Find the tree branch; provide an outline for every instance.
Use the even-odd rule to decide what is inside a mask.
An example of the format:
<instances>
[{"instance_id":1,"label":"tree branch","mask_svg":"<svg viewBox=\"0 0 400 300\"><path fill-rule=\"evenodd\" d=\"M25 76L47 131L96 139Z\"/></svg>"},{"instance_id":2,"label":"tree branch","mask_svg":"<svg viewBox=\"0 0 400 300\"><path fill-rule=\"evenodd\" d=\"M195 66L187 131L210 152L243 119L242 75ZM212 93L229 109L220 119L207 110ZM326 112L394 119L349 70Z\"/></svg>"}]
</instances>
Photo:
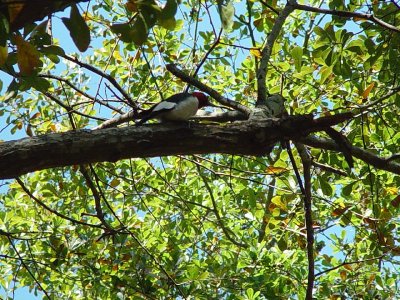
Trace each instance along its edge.
<instances>
[{"instance_id":1,"label":"tree branch","mask_svg":"<svg viewBox=\"0 0 400 300\"><path fill-rule=\"evenodd\" d=\"M52 93L46 92L42 92L43 94L52 100L57 104L66 110L68 113L75 114L85 117L89 119L92 119L100 121L106 121L104 120L106 119L93 116L83 113L78 110L76 110L68 105L65 104L60 100L56 97L51 94Z\"/></svg>"},{"instance_id":2,"label":"tree branch","mask_svg":"<svg viewBox=\"0 0 400 300\"><path fill-rule=\"evenodd\" d=\"M86 168L82 165L81 164L80 169L79 169L85 179L87 185L92 192L92 193L95 203L96 216L103 225L103 226L109 230L112 229L105 219L105 215L102 209L101 203L101 199L100 195L95 186Z\"/></svg>"},{"instance_id":3,"label":"tree branch","mask_svg":"<svg viewBox=\"0 0 400 300\"><path fill-rule=\"evenodd\" d=\"M78 224L81 225L97 228L102 228L102 226L97 224L92 224L84 222L83 221L74 219L70 217L66 216L51 208L44 203L32 194L22 181L21 179L17 177L16 180L21 187L24 192L39 205L43 208L51 213L52 213L63 219L67 220L76 225Z\"/></svg>"},{"instance_id":4,"label":"tree branch","mask_svg":"<svg viewBox=\"0 0 400 300\"><path fill-rule=\"evenodd\" d=\"M354 146L350 146L351 155L379 169L385 170L396 174L400 175L400 164L393 161L391 157L383 158L366 150ZM313 147L327 150L331 150L340 152L341 150L334 140L323 138L318 138L314 136L309 136L304 138L300 138L300 141L305 144Z\"/></svg>"},{"instance_id":5,"label":"tree branch","mask_svg":"<svg viewBox=\"0 0 400 300\"><path fill-rule=\"evenodd\" d=\"M230 111L217 113L213 113L203 110L199 110L196 115L189 119L204 121L217 122L221 123L222 122L231 122L241 120L247 120L248 118L246 115L238 111ZM130 110L130 112L124 114L113 118L108 120L93 128L95 130L107 128L114 127L123 123L133 120L137 118L134 112Z\"/></svg>"},{"instance_id":6,"label":"tree branch","mask_svg":"<svg viewBox=\"0 0 400 300\"><path fill-rule=\"evenodd\" d=\"M333 15L344 18L355 18L372 21L374 23L386 29L388 29L396 32L400 32L400 29L388 23L387 23L371 14L359 13L346 11L336 10L325 9L321 8L313 7L306 5L302 5L295 2L293 5L294 9L302 10L307 11L325 14Z\"/></svg>"},{"instance_id":7,"label":"tree branch","mask_svg":"<svg viewBox=\"0 0 400 300\"><path fill-rule=\"evenodd\" d=\"M81 94L85 97L91 100L91 102L96 102L107 107L112 110L117 112L123 115L123 111L120 109L111 105L106 101L101 100L94 97L93 97L76 86L70 81L59 76L54 75L50 74L39 74L38 77L53 79L58 80L58 81L66 84L70 87L77 92Z\"/></svg>"},{"instance_id":8,"label":"tree branch","mask_svg":"<svg viewBox=\"0 0 400 300\"><path fill-rule=\"evenodd\" d=\"M313 300L313 292L315 276L315 270L314 247L314 232L312 214L311 174L311 159L309 154L305 146L300 143L296 143L296 147L301 159L303 166L303 176L304 180L303 193L303 197L305 217L305 221L307 237L307 246L308 268L308 275L306 295L305 299L309 300Z\"/></svg>"},{"instance_id":9,"label":"tree branch","mask_svg":"<svg viewBox=\"0 0 400 300\"><path fill-rule=\"evenodd\" d=\"M225 226L220 214L218 210L217 202L214 196L213 191L208 182L207 179L201 170L200 165L196 164L197 171L201 178L210 196L210 197L213 207L212 211L213 211L216 217L218 223L225 235L228 240L235 245L239 247L248 248L248 245L244 243L237 241L238 237L236 236L234 232L233 232Z\"/></svg>"},{"instance_id":10,"label":"tree branch","mask_svg":"<svg viewBox=\"0 0 400 300\"><path fill-rule=\"evenodd\" d=\"M336 266L322 271L315 274L315 277L318 277L322 275L337 269L344 266L354 264L358 264L375 260L381 259L387 254L384 254L379 256L365 259L361 260L348 262L344 262Z\"/></svg>"},{"instance_id":11,"label":"tree branch","mask_svg":"<svg viewBox=\"0 0 400 300\"><path fill-rule=\"evenodd\" d=\"M312 161L312 165L315 167L320 169L326 172L328 172L342 176L347 176L349 175L345 172L341 170L336 169L328 165L322 164L318 162L314 161Z\"/></svg>"},{"instance_id":12,"label":"tree branch","mask_svg":"<svg viewBox=\"0 0 400 300\"><path fill-rule=\"evenodd\" d=\"M198 88L200 90L208 94L218 102L223 105L232 108L241 112L248 116L251 112L251 109L234 101L222 96L215 90L209 87L193 77L185 73L181 70L174 64L168 64L166 67L168 71L169 71L174 75L179 78L183 81Z\"/></svg>"},{"instance_id":13,"label":"tree branch","mask_svg":"<svg viewBox=\"0 0 400 300\"><path fill-rule=\"evenodd\" d=\"M280 13L275 22L269 34L265 45L261 53L262 57L260 63L257 73L257 106L261 104L266 104L267 100L266 79L268 66L273 46L279 34L286 19L289 15L294 9L295 0L289 0L284 8Z\"/></svg>"},{"instance_id":14,"label":"tree branch","mask_svg":"<svg viewBox=\"0 0 400 300\"><path fill-rule=\"evenodd\" d=\"M0 179L11 178L30 172L48 168L84 164L105 161L116 161L123 158L197 154L220 153L251 155L266 155L268 149L283 138L292 139L298 139L307 135L312 132L320 131L327 127L340 123L351 118L352 114L340 114L316 119L311 115L290 116L279 119L269 119L238 122L224 125L184 124L180 123L170 124L151 124L138 127L132 126L121 128L110 128L99 130L80 130L63 133L56 133L0 143Z\"/></svg>"},{"instance_id":15,"label":"tree branch","mask_svg":"<svg viewBox=\"0 0 400 300\"><path fill-rule=\"evenodd\" d=\"M312 115L290 116L279 119L267 119L232 123L224 126L212 125L178 123L172 124L151 124L138 127L132 126L121 128L109 128L98 130L80 130L61 133L48 134L35 137L0 143L0 179L10 178L33 171L49 168L83 164L104 161L116 161L123 158L160 156L214 153L222 153L252 155L266 155L267 149L283 138L297 139L308 134L342 122L351 118L352 114L339 114L331 116L315 119Z\"/></svg>"},{"instance_id":16,"label":"tree branch","mask_svg":"<svg viewBox=\"0 0 400 300\"><path fill-rule=\"evenodd\" d=\"M57 1L51 0L41 0L37 1L27 0L21 0L17 1L0 1L0 13L7 17L8 21L10 22L11 30L14 31L18 30L22 28L26 25L33 22L38 21L58 11L62 11L69 6L75 3L83 2L87 2L90 0L61 0ZM10 18L9 13L10 11L9 6L15 5L15 2L19 3L20 5L18 12L13 18Z\"/></svg>"},{"instance_id":17,"label":"tree branch","mask_svg":"<svg viewBox=\"0 0 400 300\"><path fill-rule=\"evenodd\" d=\"M130 96L118 83L112 76L100 70L89 64L82 62L76 58L71 56L65 55L60 55L61 57L74 63L102 77L107 79L124 97L133 108L135 112L137 108L136 104Z\"/></svg>"},{"instance_id":18,"label":"tree branch","mask_svg":"<svg viewBox=\"0 0 400 300\"><path fill-rule=\"evenodd\" d=\"M11 246L17 255L19 259L19 260L28 273L32 278L36 284L37 284L40 289L45 295L47 298L48 299L50 300L51 298L49 294L46 290L42 285L38 279L32 272L28 266L25 262L18 250L14 244L11 237L9 236L7 236L7 238Z\"/></svg>"}]
</instances>

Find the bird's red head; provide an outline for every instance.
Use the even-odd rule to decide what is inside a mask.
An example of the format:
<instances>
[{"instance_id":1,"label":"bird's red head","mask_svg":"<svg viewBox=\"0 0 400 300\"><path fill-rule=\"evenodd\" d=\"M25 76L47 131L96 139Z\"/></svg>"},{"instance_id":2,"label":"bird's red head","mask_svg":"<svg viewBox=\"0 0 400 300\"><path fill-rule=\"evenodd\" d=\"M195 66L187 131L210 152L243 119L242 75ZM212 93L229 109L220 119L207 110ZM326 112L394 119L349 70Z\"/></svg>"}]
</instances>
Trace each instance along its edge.
<instances>
[{"instance_id":1,"label":"bird's red head","mask_svg":"<svg viewBox=\"0 0 400 300\"><path fill-rule=\"evenodd\" d=\"M207 97L204 93L198 92L193 92L192 95L198 99L199 103L198 107L201 108L209 105L208 96Z\"/></svg>"}]
</instances>

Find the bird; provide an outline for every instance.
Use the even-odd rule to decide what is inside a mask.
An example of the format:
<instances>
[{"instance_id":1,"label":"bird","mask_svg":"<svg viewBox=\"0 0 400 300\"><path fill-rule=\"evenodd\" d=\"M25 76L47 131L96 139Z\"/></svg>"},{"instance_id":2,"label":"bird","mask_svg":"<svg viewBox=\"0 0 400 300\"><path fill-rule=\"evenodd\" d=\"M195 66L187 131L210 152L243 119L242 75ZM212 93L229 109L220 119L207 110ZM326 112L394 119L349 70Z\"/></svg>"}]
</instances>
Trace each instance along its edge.
<instances>
[{"instance_id":1,"label":"bird","mask_svg":"<svg viewBox=\"0 0 400 300\"><path fill-rule=\"evenodd\" d=\"M194 92L192 93L179 93L175 94L160 102L152 106L151 108L140 113L140 120L136 122L136 126L140 125L144 123L150 119L158 119L162 121L186 121L196 114L198 109L210 105L208 98L208 96L203 93L199 92Z\"/></svg>"}]
</instances>

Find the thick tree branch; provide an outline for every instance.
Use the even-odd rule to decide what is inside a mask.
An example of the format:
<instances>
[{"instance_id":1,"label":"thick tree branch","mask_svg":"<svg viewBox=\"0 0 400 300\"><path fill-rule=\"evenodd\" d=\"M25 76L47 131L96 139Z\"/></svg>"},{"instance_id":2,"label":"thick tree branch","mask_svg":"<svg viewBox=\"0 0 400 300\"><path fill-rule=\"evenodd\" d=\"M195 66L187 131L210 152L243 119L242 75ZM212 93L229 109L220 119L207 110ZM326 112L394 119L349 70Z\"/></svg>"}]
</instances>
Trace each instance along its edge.
<instances>
[{"instance_id":1,"label":"thick tree branch","mask_svg":"<svg viewBox=\"0 0 400 300\"><path fill-rule=\"evenodd\" d=\"M306 294L306 300L313 300L313 292L315 277L315 270L314 247L314 233L312 213L312 197L311 188L312 190L311 181L311 158L305 146L300 143L296 143L296 147L302 161L303 167L303 173L304 185L302 190L303 192L303 197L305 216L305 221L307 237L307 246L308 268L308 276ZM298 182L301 184L301 181Z\"/></svg>"},{"instance_id":2,"label":"thick tree branch","mask_svg":"<svg viewBox=\"0 0 400 300\"><path fill-rule=\"evenodd\" d=\"M220 123L225 122L231 122L241 120L247 120L248 117L244 114L238 111L232 111L216 113L212 113L204 110L199 110L196 115L191 118L191 119L203 121L218 122ZM134 120L137 118L134 112L130 110L130 112L124 114L113 118L108 120L93 128L93 130L108 128L112 127L116 127L116 126L129 121Z\"/></svg>"},{"instance_id":3,"label":"thick tree branch","mask_svg":"<svg viewBox=\"0 0 400 300\"><path fill-rule=\"evenodd\" d=\"M10 23L11 30L14 31L22 28L26 25L36 21L38 21L58 11L62 11L69 6L76 3L90 1L88 0L61 0L57 1L51 0L39 0L35 1L29 0L20 0L16 1L0 1L0 13L7 17L7 18ZM11 19L10 14L13 14ZM16 6L17 3L20 6Z\"/></svg>"},{"instance_id":4,"label":"thick tree branch","mask_svg":"<svg viewBox=\"0 0 400 300\"><path fill-rule=\"evenodd\" d=\"M50 134L8 142L0 143L0 179L10 178L33 171L49 168L105 161L116 161L123 158L197 154L216 153L221 153L251 155L263 155L267 153L269 148L282 139L297 139L310 133L323 130L327 127L340 123L351 118L353 114L340 114L316 119L312 115L290 116L279 119L270 119L239 122L222 126L218 125L189 124L157 124L119 128L110 128L99 130L81 130L63 133Z\"/></svg>"},{"instance_id":5,"label":"thick tree branch","mask_svg":"<svg viewBox=\"0 0 400 300\"><path fill-rule=\"evenodd\" d=\"M180 70L175 64L170 64L166 66L167 70L180 79L185 82L196 87L200 90L208 94L218 102L223 105L234 109L243 113L248 116L251 112L251 109L234 101L222 96L215 90L209 87L193 77Z\"/></svg>"},{"instance_id":6,"label":"thick tree branch","mask_svg":"<svg viewBox=\"0 0 400 300\"><path fill-rule=\"evenodd\" d=\"M262 56L259 67L257 71L257 105L264 104L267 102L267 98L268 94L266 88L266 81L267 71L272 49L275 42L279 34L286 19L294 9L295 0L289 0L284 8L280 13L275 22L269 34L265 45L261 52Z\"/></svg>"},{"instance_id":7,"label":"thick tree branch","mask_svg":"<svg viewBox=\"0 0 400 300\"><path fill-rule=\"evenodd\" d=\"M366 150L353 146L352 145L350 149L352 156L353 156L379 169L385 170L396 174L400 175L400 164L395 162L391 158L391 156L387 158L383 158ZM327 150L331 150L340 152L341 150L334 140L323 138L318 138L314 136L307 136L309 137L299 139L301 142L312 147L319 148Z\"/></svg>"}]
</instances>

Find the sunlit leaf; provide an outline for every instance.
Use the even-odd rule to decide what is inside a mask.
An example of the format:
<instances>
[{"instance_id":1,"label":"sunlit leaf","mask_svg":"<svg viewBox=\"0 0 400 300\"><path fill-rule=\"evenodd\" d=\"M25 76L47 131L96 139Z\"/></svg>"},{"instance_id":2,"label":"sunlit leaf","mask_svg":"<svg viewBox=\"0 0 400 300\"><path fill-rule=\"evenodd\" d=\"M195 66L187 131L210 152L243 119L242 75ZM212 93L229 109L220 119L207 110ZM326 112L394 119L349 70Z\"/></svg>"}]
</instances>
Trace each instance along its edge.
<instances>
[{"instance_id":1,"label":"sunlit leaf","mask_svg":"<svg viewBox=\"0 0 400 300\"><path fill-rule=\"evenodd\" d=\"M258 58L261 58L262 57L262 53L261 53L260 49L256 48L252 48L251 50L250 48L250 53L254 56Z\"/></svg>"},{"instance_id":2,"label":"sunlit leaf","mask_svg":"<svg viewBox=\"0 0 400 300\"><path fill-rule=\"evenodd\" d=\"M302 47L297 46L292 49L291 53L295 63L295 67L298 72L300 72L301 71L302 61L303 50Z\"/></svg>"},{"instance_id":3,"label":"sunlit leaf","mask_svg":"<svg viewBox=\"0 0 400 300\"><path fill-rule=\"evenodd\" d=\"M40 56L38 51L33 45L26 41L19 35L15 36L15 41L17 48L17 61L21 74L26 75L31 75L34 71L40 64Z\"/></svg>"},{"instance_id":4,"label":"sunlit leaf","mask_svg":"<svg viewBox=\"0 0 400 300\"><path fill-rule=\"evenodd\" d=\"M370 83L366 89L362 92L362 97L363 99L367 99L371 91L374 87L375 86L375 82L371 82L373 83Z\"/></svg>"},{"instance_id":5,"label":"sunlit leaf","mask_svg":"<svg viewBox=\"0 0 400 300\"><path fill-rule=\"evenodd\" d=\"M222 26L225 30L231 30L233 25L233 18L235 13L235 9L233 4L231 0L219 0L218 3L219 12L221 20Z\"/></svg>"},{"instance_id":6,"label":"sunlit leaf","mask_svg":"<svg viewBox=\"0 0 400 300\"><path fill-rule=\"evenodd\" d=\"M265 171L268 174L278 174L288 171L288 169L281 167L268 166Z\"/></svg>"}]
</instances>

